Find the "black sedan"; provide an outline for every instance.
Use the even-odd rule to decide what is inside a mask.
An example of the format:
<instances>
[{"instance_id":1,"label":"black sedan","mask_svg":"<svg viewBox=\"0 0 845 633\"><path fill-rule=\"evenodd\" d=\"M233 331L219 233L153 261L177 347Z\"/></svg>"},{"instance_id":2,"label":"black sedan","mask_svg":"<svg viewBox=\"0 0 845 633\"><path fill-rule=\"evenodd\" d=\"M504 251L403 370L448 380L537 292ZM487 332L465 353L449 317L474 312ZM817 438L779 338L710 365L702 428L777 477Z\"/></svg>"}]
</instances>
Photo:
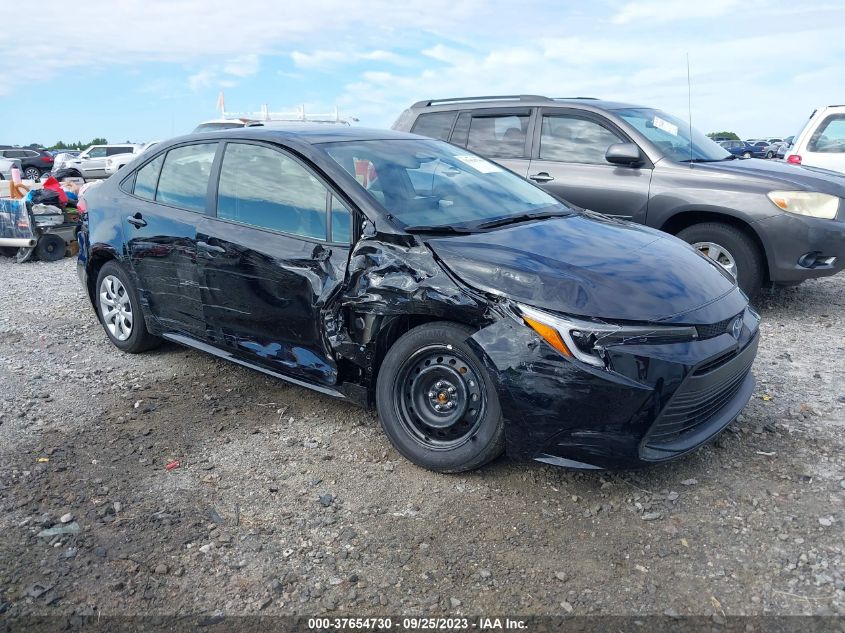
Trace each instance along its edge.
<instances>
[{"instance_id":1,"label":"black sedan","mask_svg":"<svg viewBox=\"0 0 845 633\"><path fill-rule=\"evenodd\" d=\"M630 468L680 456L714 437L738 415L751 396L759 319L728 272L680 240L653 229L573 209L508 170L456 146L406 133L324 127L291 131L256 128L210 132L165 141L124 172L85 194L88 211L79 236L78 273L109 339L125 352L141 352L165 338L330 395L377 408L384 430L397 450L418 465L445 473L477 468L502 453L577 468Z\"/></svg>"}]
</instances>

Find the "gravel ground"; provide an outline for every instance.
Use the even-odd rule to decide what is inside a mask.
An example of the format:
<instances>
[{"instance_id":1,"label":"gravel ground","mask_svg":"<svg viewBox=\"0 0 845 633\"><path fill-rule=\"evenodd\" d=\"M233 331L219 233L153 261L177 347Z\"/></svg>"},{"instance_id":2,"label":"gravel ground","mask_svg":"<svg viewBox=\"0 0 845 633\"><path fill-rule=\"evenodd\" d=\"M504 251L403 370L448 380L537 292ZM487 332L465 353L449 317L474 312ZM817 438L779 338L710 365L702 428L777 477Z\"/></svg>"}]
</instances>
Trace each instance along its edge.
<instances>
[{"instance_id":1,"label":"gravel ground","mask_svg":"<svg viewBox=\"0 0 845 633\"><path fill-rule=\"evenodd\" d=\"M761 349L755 365L758 387L743 415L714 443L677 462L632 473L582 473L502 459L471 475L447 476L424 471L403 460L388 444L373 413L171 344L141 356L123 355L109 344L81 291L72 260L18 265L0 257L0 494L0 612L12 616L31 614L475 614L728 614L845 614L845 454L842 447L845 422L845 275L767 294L758 303L763 316ZM49 536L41 531L56 526L79 533Z\"/></svg>"}]
</instances>

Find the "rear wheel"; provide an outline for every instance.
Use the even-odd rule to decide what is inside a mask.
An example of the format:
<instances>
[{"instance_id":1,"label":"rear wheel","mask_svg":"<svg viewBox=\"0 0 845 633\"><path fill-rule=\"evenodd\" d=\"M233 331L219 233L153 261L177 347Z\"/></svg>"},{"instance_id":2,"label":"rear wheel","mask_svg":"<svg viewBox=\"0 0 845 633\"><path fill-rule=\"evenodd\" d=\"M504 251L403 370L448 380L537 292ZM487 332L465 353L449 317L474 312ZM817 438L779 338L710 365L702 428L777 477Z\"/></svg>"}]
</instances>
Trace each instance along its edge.
<instances>
[{"instance_id":1,"label":"rear wheel","mask_svg":"<svg viewBox=\"0 0 845 633\"><path fill-rule=\"evenodd\" d=\"M752 156L751 152L745 152L741 155L744 156L742 157L747 159L752 157Z\"/></svg>"},{"instance_id":2,"label":"rear wheel","mask_svg":"<svg viewBox=\"0 0 845 633\"><path fill-rule=\"evenodd\" d=\"M160 344L160 339L150 334L146 327L142 309L136 288L130 277L116 261L108 261L101 269L97 279L95 303L99 317L106 333L113 344L123 351L130 353L139 353Z\"/></svg>"},{"instance_id":3,"label":"rear wheel","mask_svg":"<svg viewBox=\"0 0 845 633\"><path fill-rule=\"evenodd\" d=\"M762 254L754 241L734 226L715 222L696 224L686 228L677 233L677 237L689 243L703 254L711 258L733 275L740 287L749 297L755 296L761 288L764 274Z\"/></svg>"},{"instance_id":4,"label":"rear wheel","mask_svg":"<svg viewBox=\"0 0 845 633\"><path fill-rule=\"evenodd\" d=\"M486 370L465 342L474 330L464 326L446 322L421 325L399 338L389 350L379 372L376 391L377 408L383 429L396 449L409 460L425 468L440 472L458 472L478 468L501 454L504 444L504 427L496 390Z\"/></svg>"},{"instance_id":5,"label":"rear wheel","mask_svg":"<svg viewBox=\"0 0 845 633\"><path fill-rule=\"evenodd\" d=\"M67 249L67 245L64 239L55 234L46 233L40 238L36 246L36 254L39 259L46 262L58 261L65 256Z\"/></svg>"},{"instance_id":6,"label":"rear wheel","mask_svg":"<svg viewBox=\"0 0 845 633\"><path fill-rule=\"evenodd\" d=\"M41 171L37 168L33 167L29 167L24 170L24 178L30 180L37 181L41 175Z\"/></svg>"}]
</instances>

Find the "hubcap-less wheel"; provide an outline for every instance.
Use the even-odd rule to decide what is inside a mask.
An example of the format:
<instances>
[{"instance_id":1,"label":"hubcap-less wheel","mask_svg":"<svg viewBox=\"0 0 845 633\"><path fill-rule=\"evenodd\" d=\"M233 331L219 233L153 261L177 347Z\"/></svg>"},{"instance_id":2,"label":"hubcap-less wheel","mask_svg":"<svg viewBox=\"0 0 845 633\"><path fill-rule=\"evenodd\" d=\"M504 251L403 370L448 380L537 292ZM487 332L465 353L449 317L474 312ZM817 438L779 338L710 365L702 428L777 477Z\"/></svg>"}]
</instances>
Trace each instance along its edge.
<instances>
[{"instance_id":1,"label":"hubcap-less wheel","mask_svg":"<svg viewBox=\"0 0 845 633\"><path fill-rule=\"evenodd\" d=\"M395 384L394 401L400 421L413 439L426 448L435 450L452 449L469 441L483 420L486 407L486 396L483 383L470 363L449 346L432 346L418 350L402 364Z\"/></svg>"},{"instance_id":2,"label":"hubcap-less wheel","mask_svg":"<svg viewBox=\"0 0 845 633\"><path fill-rule=\"evenodd\" d=\"M714 260L724 268L736 279L737 277L737 267L735 259L729 251L723 247L713 242L695 242L692 246L708 257Z\"/></svg>"},{"instance_id":3,"label":"hubcap-less wheel","mask_svg":"<svg viewBox=\"0 0 845 633\"><path fill-rule=\"evenodd\" d=\"M133 315L131 303L127 290L121 281L116 276L108 275L103 278L100 287L100 307L103 320L108 330L114 338L120 341L125 341L132 335Z\"/></svg>"}]
</instances>

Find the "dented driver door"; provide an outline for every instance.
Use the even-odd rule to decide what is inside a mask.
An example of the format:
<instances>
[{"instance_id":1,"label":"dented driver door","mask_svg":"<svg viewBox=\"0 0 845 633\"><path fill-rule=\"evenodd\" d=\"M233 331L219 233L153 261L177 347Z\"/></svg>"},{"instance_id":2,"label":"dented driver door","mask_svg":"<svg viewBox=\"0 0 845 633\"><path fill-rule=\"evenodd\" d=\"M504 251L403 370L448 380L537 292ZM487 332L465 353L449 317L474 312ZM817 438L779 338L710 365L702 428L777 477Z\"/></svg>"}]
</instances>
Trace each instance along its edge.
<instances>
[{"instance_id":1,"label":"dented driver door","mask_svg":"<svg viewBox=\"0 0 845 633\"><path fill-rule=\"evenodd\" d=\"M248 361L291 376L327 386L336 384L337 371L324 335L323 309L344 278L349 253L348 234L331 225L332 197L327 187L298 159L273 147L257 143L228 143L221 164L216 200L216 217L208 217L200 227L197 244L207 339L212 343Z\"/></svg>"}]
</instances>

